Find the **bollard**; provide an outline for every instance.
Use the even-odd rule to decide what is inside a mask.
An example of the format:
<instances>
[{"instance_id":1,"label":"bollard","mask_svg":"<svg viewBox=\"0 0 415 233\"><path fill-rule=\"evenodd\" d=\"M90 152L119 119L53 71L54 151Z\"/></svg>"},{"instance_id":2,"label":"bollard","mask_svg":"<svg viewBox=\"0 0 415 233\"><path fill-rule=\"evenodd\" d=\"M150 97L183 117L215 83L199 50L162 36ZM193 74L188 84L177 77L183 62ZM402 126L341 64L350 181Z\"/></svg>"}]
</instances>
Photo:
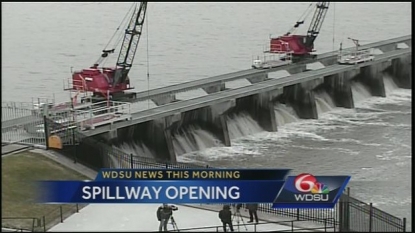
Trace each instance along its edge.
<instances>
[{"instance_id":1,"label":"bollard","mask_svg":"<svg viewBox=\"0 0 415 233\"><path fill-rule=\"evenodd\" d=\"M60 213L61 223L63 223L63 213L62 206L60 206Z\"/></svg>"}]
</instances>

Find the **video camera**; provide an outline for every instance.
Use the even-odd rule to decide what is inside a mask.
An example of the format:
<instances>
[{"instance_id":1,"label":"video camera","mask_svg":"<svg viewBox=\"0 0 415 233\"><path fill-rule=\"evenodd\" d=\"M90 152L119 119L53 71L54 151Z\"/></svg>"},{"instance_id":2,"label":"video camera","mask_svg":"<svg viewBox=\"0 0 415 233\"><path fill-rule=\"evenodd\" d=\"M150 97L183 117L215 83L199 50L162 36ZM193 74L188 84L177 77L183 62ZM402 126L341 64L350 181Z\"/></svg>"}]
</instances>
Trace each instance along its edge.
<instances>
[{"instance_id":1,"label":"video camera","mask_svg":"<svg viewBox=\"0 0 415 233\"><path fill-rule=\"evenodd\" d=\"M177 211L178 209L178 207L174 205L166 205L162 206L165 207L169 208L173 211Z\"/></svg>"},{"instance_id":2,"label":"video camera","mask_svg":"<svg viewBox=\"0 0 415 233\"><path fill-rule=\"evenodd\" d=\"M232 204L232 207L235 207L237 212L239 212L242 206L242 204Z\"/></svg>"}]
</instances>

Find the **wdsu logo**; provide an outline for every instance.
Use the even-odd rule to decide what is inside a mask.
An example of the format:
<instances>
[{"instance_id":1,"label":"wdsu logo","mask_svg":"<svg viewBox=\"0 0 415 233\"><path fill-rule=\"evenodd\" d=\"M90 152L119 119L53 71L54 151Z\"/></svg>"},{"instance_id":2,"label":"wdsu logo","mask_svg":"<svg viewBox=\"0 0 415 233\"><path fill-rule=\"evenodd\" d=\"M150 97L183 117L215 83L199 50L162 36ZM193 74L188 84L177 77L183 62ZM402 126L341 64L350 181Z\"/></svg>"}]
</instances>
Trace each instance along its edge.
<instances>
[{"instance_id":1,"label":"wdsu logo","mask_svg":"<svg viewBox=\"0 0 415 233\"><path fill-rule=\"evenodd\" d=\"M273 207L276 208L333 208L342 194L348 183L351 177L349 176L315 176L308 173L304 173L296 176L289 176L284 185L275 199Z\"/></svg>"}]
</instances>

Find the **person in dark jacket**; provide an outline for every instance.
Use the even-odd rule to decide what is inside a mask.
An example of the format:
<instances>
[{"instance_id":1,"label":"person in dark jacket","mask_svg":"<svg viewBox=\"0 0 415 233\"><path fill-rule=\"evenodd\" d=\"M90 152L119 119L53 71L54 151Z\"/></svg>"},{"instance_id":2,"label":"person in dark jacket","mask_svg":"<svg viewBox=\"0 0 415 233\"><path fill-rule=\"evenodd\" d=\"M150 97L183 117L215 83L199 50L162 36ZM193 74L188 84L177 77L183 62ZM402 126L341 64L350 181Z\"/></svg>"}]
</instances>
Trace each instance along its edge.
<instances>
[{"instance_id":1,"label":"person in dark jacket","mask_svg":"<svg viewBox=\"0 0 415 233\"><path fill-rule=\"evenodd\" d=\"M224 205L222 210L219 211L219 217L223 225L223 229L225 233L226 231L226 225L228 225L232 233L234 231L232 223L232 212L230 210L230 206L228 205Z\"/></svg>"},{"instance_id":2,"label":"person in dark jacket","mask_svg":"<svg viewBox=\"0 0 415 233\"><path fill-rule=\"evenodd\" d=\"M160 206L157 211L157 218L159 222L160 220L159 231L168 231L167 229L167 225L169 220L173 213L173 211L171 207L166 204L163 204L163 206Z\"/></svg>"},{"instance_id":3,"label":"person in dark jacket","mask_svg":"<svg viewBox=\"0 0 415 233\"><path fill-rule=\"evenodd\" d=\"M248 209L250 218L250 222L249 220L248 223L252 223L254 219L255 216L255 222L258 223L258 218L257 214L258 204L254 203L250 203L252 204L246 204L246 208Z\"/></svg>"}]
</instances>

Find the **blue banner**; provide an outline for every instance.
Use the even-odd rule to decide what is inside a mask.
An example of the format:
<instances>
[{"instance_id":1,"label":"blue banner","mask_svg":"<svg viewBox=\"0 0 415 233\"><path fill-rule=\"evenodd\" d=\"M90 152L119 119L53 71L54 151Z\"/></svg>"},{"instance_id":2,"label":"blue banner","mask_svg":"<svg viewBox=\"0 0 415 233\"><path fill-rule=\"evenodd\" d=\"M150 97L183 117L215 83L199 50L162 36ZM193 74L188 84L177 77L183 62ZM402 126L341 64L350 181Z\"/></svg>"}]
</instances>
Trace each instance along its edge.
<instances>
[{"instance_id":1,"label":"blue banner","mask_svg":"<svg viewBox=\"0 0 415 233\"><path fill-rule=\"evenodd\" d=\"M291 169L213 169L101 169L98 173L96 179L101 181L108 180L285 180Z\"/></svg>"},{"instance_id":2,"label":"blue banner","mask_svg":"<svg viewBox=\"0 0 415 233\"><path fill-rule=\"evenodd\" d=\"M283 180L248 181L234 180L230 181L224 180L209 180L199 181L191 180L187 181L181 180L168 181L164 180L142 180L138 181L40 181L39 201L42 203L172 203L176 204L193 203L272 203L280 191L284 183Z\"/></svg>"}]
</instances>

